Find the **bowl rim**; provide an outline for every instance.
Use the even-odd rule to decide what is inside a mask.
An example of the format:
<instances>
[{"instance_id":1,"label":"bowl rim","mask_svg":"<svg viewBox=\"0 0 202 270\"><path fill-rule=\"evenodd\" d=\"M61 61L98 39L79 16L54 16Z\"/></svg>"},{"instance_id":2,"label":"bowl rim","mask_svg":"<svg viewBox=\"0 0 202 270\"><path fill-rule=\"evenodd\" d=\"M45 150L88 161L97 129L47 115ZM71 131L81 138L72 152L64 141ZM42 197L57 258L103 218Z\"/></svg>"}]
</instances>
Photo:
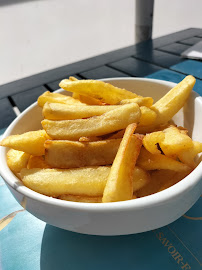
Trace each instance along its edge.
<instances>
[{"instance_id":1,"label":"bowl rim","mask_svg":"<svg viewBox=\"0 0 202 270\"><path fill-rule=\"evenodd\" d=\"M0 147L0 173L6 184L18 192L22 195L30 199L54 206L59 207L73 209L79 211L103 212L114 211L112 212L131 210L139 210L159 205L164 204L172 199L174 200L183 194L184 195L191 189L201 180L202 176L202 162L187 176L179 182L172 186L164 190L154 194L144 197L133 200L100 204L96 203L87 203L67 201L62 200L44 195L36 192L30 189L23 185L19 179L14 175L7 165L5 157L5 153L8 148ZM172 82L161 80L148 78L120 77L115 78L104 78L99 80L107 82L110 81L123 80L129 80L148 81L168 86L172 88L177 84ZM26 109L18 116L14 120L8 127L4 133L2 139L8 136L18 121L29 111L37 105L37 102L35 102ZM195 98L199 99L202 107L202 97L192 90L194 92ZM61 92L62 89L59 89L54 92Z\"/></svg>"}]
</instances>

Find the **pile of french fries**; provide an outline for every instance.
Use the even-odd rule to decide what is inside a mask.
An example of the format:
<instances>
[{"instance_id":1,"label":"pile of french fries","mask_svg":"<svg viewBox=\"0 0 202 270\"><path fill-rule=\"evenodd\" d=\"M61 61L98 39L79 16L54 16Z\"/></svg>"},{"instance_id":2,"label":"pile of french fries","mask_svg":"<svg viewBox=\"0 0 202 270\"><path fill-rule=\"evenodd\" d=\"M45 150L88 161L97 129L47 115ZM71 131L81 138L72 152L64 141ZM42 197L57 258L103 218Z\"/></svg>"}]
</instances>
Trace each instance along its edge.
<instances>
[{"instance_id":1,"label":"pile of french fries","mask_svg":"<svg viewBox=\"0 0 202 270\"><path fill-rule=\"evenodd\" d=\"M185 104L195 83L195 77L188 76L155 103L151 97L143 97L101 81L87 80L78 80L73 77L61 81L60 87L67 91L72 92L72 96L56 93L44 92L38 99L38 104L42 109L44 119L41 124L44 129L36 131L30 131L23 134L10 136L2 140L0 145L11 148L7 153L7 164L14 174L21 179L25 186L39 193L59 199L78 202L97 203L124 201L138 198L159 192L177 183L191 172L197 165L195 158L202 150L202 143L194 141L188 136L188 131L182 127L178 127L170 123L171 119Z\"/></svg>"}]
</instances>

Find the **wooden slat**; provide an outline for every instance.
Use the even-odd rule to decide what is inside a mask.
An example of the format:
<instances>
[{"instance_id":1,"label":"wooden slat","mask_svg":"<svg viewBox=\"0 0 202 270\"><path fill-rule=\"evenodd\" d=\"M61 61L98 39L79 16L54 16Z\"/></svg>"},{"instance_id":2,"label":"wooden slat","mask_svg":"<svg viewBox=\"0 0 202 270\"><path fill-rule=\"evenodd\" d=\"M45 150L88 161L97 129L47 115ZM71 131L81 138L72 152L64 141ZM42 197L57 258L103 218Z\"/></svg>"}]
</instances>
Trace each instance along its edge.
<instances>
[{"instance_id":1,"label":"wooden slat","mask_svg":"<svg viewBox=\"0 0 202 270\"><path fill-rule=\"evenodd\" d=\"M202 79L202 62L193 60L186 60L183 62L178 64L171 67L172 70L177 71L183 73L187 75L190 75L188 74L195 76L197 78Z\"/></svg>"},{"instance_id":2,"label":"wooden slat","mask_svg":"<svg viewBox=\"0 0 202 270\"><path fill-rule=\"evenodd\" d=\"M122 77L126 77L130 76L124 73L114 69L107 66L104 66L91 70L81 73L80 74L83 78L88 79L100 79L105 78Z\"/></svg>"},{"instance_id":3,"label":"wooden slat","mask_svg":"<svg viewBox=\"0 0 202 270\"><path fill-rule=\"evenodd\" d=\"M184 60L180 57L179 56L164 52L156 50L142 50L135 54L135 58L146 61L150 63L155 64L158 66L169 68L171 66L179 63L183 61Z\"/></svg>"},{"instance_id":4,"label":"wooden slat","mask_svg":"<svg viewBox=\"0 0 202 270\"><path fill-rule=\"evenodd\" d=\"M198 37L193 37L186 39L179 41L179 43L180 43L192 46L193 45L201 41L202 41L202 38Z\"/></svg>"},{"instance_id":5,"label":"wooden slat","mask_svg":"<svg viewBox=\"0 0 202 270\"><path fill-rule=\"evenodd\" d=\"M9 98L2 98L4 99L0 99L0 129L6 128L16 117L16 115L13 110L12 106L8 99Z\"/></svg>"},{"instance_id":6,"label":"wooden slat","mask_svg":"<svg viewBox=\"0 0 202 270\"><path fill-rule=\"evenodd\" d=\"M121 60L110 64L110 66L117 69L118 70L125 72L130 75L133 76L135 76L142 77L157 71L161 69L161 67L136 59L132 57Z\"/></svg>"},{"instance_id":7,"label":"wooden slat","mask_svg":"<svg viewBox=\"0 0 202 270\"><path fill-rule=\"evenodd\" d=\"M48 90L43 86L41 86L39 87L33 88L26 91L21 92L11 96L12 99L18 108L21 112L27 108L29 106L36 101L37 101L38 96L42 94L44 92Z\"/></svg>"},{"instance_id":8,"label":"wooden slat","mask_svg":"<svg viewBox=\"0 0 202 270\"><path fill-rule=\"evenodd\" d=\"M188 45L176 43L172 43L174 44L170 44L159 48L157 49L159 50L170 53L177 55L181 55L181 53L189 48L190 46Z\"/></svg>"}]
</instances>

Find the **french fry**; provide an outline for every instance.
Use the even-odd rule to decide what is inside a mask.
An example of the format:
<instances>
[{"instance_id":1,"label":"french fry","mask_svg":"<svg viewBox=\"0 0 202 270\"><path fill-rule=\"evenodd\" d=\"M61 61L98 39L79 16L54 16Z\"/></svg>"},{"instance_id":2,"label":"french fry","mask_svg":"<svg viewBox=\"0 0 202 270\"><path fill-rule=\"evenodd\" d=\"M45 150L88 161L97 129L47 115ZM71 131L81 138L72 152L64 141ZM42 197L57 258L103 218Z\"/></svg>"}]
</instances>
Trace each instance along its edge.
<instances>
[{"instance_id":1,"label":"french fry","mask_svg":"<svg viewBox=\"0 0 202 270\"><path fill-rule=\"evenodd\" d=\"M157 119L156 117L155 124L156 126L167 122L183 107L187 100L192 90L196 80L193 76L189 75L190 76L187 76L179 83L164 96L153 105L151 107L157 114Z\"/></svg>"},{"instance_id":2,"label":"french fry","mask_svg":"<svg viewBox=\"0 0 202 270\"><path fill-rule=\"evenodd\" d=\"M112 85L111 84L100 81L92 80L82 80L74 81L72 82L66 79L65 79L60 82L59 86L65 90L68 91L77 93L81 95L88 96L98 99L105 103L113 105L118 104L121 100L126 99L134 98L138 97L137 95L131 92L124 89L119 88Z\"/></svg>"},{"instance_id":3,"label":"french fry","mask_svg":"<svg viewBox=\"0 0 202 270\"><path fill-rule=\"evenodd\" d=\"M108 138L110 139L116 139L123 138L124 132L125 134L125 129L121 130L115 133Z\"/></svg>"},{"instance_id":4,"label":"french fry","mask_svg":"<svg viewBox=\"0 0 202 270\"><path fill-rule=\"evenodd\" d=\"M162 131L156 131L158 132L154 132L147 134L146 135L143 140L143 144L146 150L148 150L150 153L155 154L161 154L161 151L158 149L157 144L158 144L164 140L165 136L164 132Z\"/></svg>"},{"instance_id":5,"label":"french fry","mask_svg":"<svg viewBox=\"0 0 202 270\"><path fill-rule=\"evenodd\" d=\"M173 126L169 126L169 127L163 130L164 131L153 132L149 134L148 134L144 137L143 144L144 146L150 153L155 154L161 153L157 146L157 144L158 144L165 155L171 157L176 158L179 153L192 147L192 140L185 132L178 129L177 127Z\"/></svg>"},{"instance_id":6,"label":"french fry","mask_svg":"<svg viewBox=\"0 0 202 270\"><path fill-rule=\"evenodd\" d=\"M142 148L140 154L137 161L137 165L145 170L157 170L164 169L171 170L179 172L185 171L189 171L190 169L190 167L185 164L166 156L161 154L152 154L149 152L143 147Z\"/></svg>"},{"instance_id":7,"label":"french fry","mask_svg":"<svg viewBox=\"0 0 202 270\"><path fill-rule=\"evenodd\" d=\"M1 141L0 144L2 146L3 146L15 149L15 150L22 151L31 155L40 156L45 154L45 152L44 143L47 138L47 135L45 131L43 130L39 130L37 131L31 131L18 135L13 135L9 136Z\"/></svg>"},{"instance_id":8,"label":"french fry","mask_svg":"<svg viewBox=\"0 0 202 270\"><path fill-rule=\"evenodd\" d=\"M141 114L140 121L138 126L144 126L151 125L154 121L155 123L155 120L157 116L157 114L151 109L145 106L141 106L140 108Z\"/></svg>"},{"instance_id":9,"label":"french fry","mask_svg":"<svg viewBox=\"0 0 202 270\"><path fill-rule=\"evenodd\" d=\"M31 155L28 161L27 167L28 169L39 168L43 169L47 168L51 168L50 167L45 161L43 156L33 156Z\"/></svg>"},{"instance_id":10,"label":"french fry","mask_svg":"<svg viewBox=\"0 0 202 270\"><path fill-rule=\"evenodd\" d=\"M120 105L96 106L78 106L55 103L52 103L46 102L43 108L42 112L45 119L54 120L72 120L77 119L88 118L94 116L99 116L105 113L115 109L120 108Z\"/></svg>"},{"instance_id":11,"label":"french fry","mask_svg":"<svg viewBox=\"0 0 202 270\"><path fill-rule=\"evenodd\" d=\"M136 197L142 197L150 195L156 193L172 186L177 183L190 173L190 171L178 172L170 170L157 170L151 172L151 179L149 183L142 188L138 190L135 194L138 196Z\"/></svg>"},{"instance_id":12,"label":"french fry","mask_svg":"<svg viewBox=\"0 0 202 270\"><path fill-rule=\"evenodd\" d=\"M151 180L150 178L150 174L148 172L137 166L135 166L133 176L133 192L135 192L140 189L149 184Z\"/></svg>"},{"instance_id":13,"label":"french fry","mask_svg":"<svg viewBox=\"0 0 202 270\"><path fill-rule=\"evenodd\" d=\"M92 97L81 95L77 93L73 93L72 96L73 98L77 99L81 102L88 105L97 105L102 106L107 104L103 102L98 99Z\"/></svg>"},{"instance_id":14,"label":"french fry","mask_svg":"<svg viewBox=\"0 0 202 270\"><path fill-rule=\"evenodd\" d=\"M20 172L21 170L22 169L27 167L27 165L30 155L24 152L15 150L14 149L10 149L7 153L7 158L6 156L8 166L15 174Z\"/></svg>"},{"instance_id":15,"label":"french fry","mask_svg":"<svg viewBox=\"0 0 202 270\"><path fill-rule=\"evenodd\" d=\"M137 103L140 107L141 106L151 107L153 103L153 98L149 97L142 97L140 96L135 98L129 99L127 99L121 100L119 104L121 105L133 103Z\"/></svg>"},{"instance_id":16,"label":"french fry","mask_svg":"<svg viewBox=\"0 0 202 270\"><path fill-rule=\"evenodd\" d=\"M85 119L68 120L54 121L45 119L41 122L43 127L51 138L55 139L74 140L78 140L80 137L85 136L89 137L94 136L99 136L111 133L118 130L126 128L129 124L138 122L140 118L141 113L138 105L134 103L135 104L129 104L120 106L120 108L115 109L104 114L100 116L96 116L91 118Z\"/></svg>"},{"instance_id":17,"label":"french fry","mask_svg":"<svg viewBox=\"0 0 202 270\"><path fill-rule=\"evenodd\" d=\"M28 169L22 169L20 173L22 181L27 187L35 191L48 196L57 197L66 194L70 195L94 197L103 197L103 192L112 166L91 166L93 167L88 167L69 169L42 169L38 168ZM133 185L134 191L138 190L141 187L145 186L150 180L147 173L145 174L139 167L135 167L133 178Z\"/></svg>"},{"instance_id":18,"label":"french fry","mask_svg":"<svg viewBox=\"0 0 202 270\"><path fill-rule=\"evenodd\" d=\"M161 148L163 152L166 156L171 156L169 157L175 156L182 151L186 150L192 147L192 139L187 135L182 133L177 127L171 126L163 130L165 137L162 141L159 142Z\"/></svg>"},{"instance_id":19,"label":"french fry","mask_svg":"<svg viewBox=\"0 0 202 270\"><path fill-rule=\"evenodd\" d=\"M198 154L202 152L202 143L196 141L192 141L192 147L186 150L182 151L178 153L178 157L180 160L181 161L189 166L193 169L198 165L195 159L197 155Z\"/></svg>"},{"instance_id":20,"label":"french fry","mask_svg":"<svg viewBox=\"0 0 202 270\"><path fill-rule=\"evenodd\" d=\"M116 156L112 165L111 169L104 191L103 195L102 202L114 202L119 201L128 200L132 199L133 191L133 175L136 161L140 151L142 145L142 141L139 137L135 135L133 136L134 131L137 125L133 124L130 124L126 129L125 133L122 140Z\"/></svg>"},{"instance_id":21,"label":"french fry","mask_svg":"<svg viewBox=\"0 0 202 270\"><path fill-rule=\"evenodd\" d=\"M121 140L122 139L114 139L110 140L107 140L91 142L84 143L76 141L60 140L47 140L44 146L46 150L45 153L45 159L46 163L53 168L72 168L89 166L108 165L112 164L118 150Z\"/></svg>"},{"instance_id":22,"label":"french fry","mask_svg":"<svg viewBox=\"0 0 202 270\"><path fill-rule=\"evenodd\" d=\"M101 196L99 197L100 196L95 197L83 196L73 195L65 194L60 196L59 195L58 199L69 201L77 202L88 203L100 203L102 202L102 198Z\"/></svg>"},{"instance_id":23,"label":"french fry","mask_svg":"<svg viewBox=\"0 0 202 270\"><path fill-rule=\"evenodd\" d=\"M102 196L106 182L108 176L111 168L104 166L101 167L89 167L64 170L60 169L22 169L20 175L21 173L21 178L24 185L33 190L37 192L48 196L57 197L61 195L66 194L86 196L91 196L95 197L98 196Z\"/></svg>"},{"instance_id":24,"label":"french fry","mask_svg":"<svg viewBox=\"0 0 202 270\"><path fill-rule=\"evenodd\" d=\"M102 197L94 197L84 196L80 196L65 194L60 196L59 195L58 199L69 201L77 202L88 203L101 203L102 201ZM132 198L132 199L136 199L137 198L134 194Z\"/></svg>"},{"instance_id":25,"label":"french fry","mask_svg":"<svg viewBox=\"0 0 202 270\"><path fill-rule=\"evenodd\" d=\"M93 136L91 137L83 137L85 136L79 138L79 142L90 142L99 141L100 139L100 137Z\"/></svg>"},{"instance_id":26,"label":"french fry","mask_svg":"<svg viewBox=\"0 0 202 270\"><path fill-rule=\"evenodd\" d=\"M43 107L46 102L55 103L59 103L71 105L76 105L85 106L85 104L76 99L75 99L72 97L64 95L57 93L52 93L48 91L47 91L40 95L37 101L39 106L42 107Z\"/></svg>"}]
</instances>

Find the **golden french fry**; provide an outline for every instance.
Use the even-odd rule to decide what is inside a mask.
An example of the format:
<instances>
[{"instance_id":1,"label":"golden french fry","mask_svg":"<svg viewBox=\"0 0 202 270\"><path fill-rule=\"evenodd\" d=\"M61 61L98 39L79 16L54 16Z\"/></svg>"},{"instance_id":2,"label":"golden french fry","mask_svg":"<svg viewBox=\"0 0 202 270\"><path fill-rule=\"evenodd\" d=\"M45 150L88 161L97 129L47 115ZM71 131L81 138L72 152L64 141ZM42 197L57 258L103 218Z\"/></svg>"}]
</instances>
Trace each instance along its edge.
<instances>
[{"instance_id":1,"label":"golden french fry","mask_svg":"<svg viewBox=\"0 0 202 270\"><path fill-rule=\"evenodd\" d=\"M69 79L71 81L77 81L78 79L76 77L70 76Z\"/></svg>"},{"instance_id":2,"label":"golden french fry","mask_svg":"<svg viewBox=\"0 0 202 270\"><path fill-rule=\"evenodd\" d=\"M157 144L158 144L162 141L164 140L165 136L165 135L163 131L156 131L158 132L153 132L145 135L143 140L143 144L146 150L147 150L151 153L154 154L161 154L161 151L158 149Z\"/></svg>"},{"instance_id":3,"label":"golden french fry","mask_svg":"<svg viewBox=\"0 0 202 270\"><path fill-rule=\"evenodd\" d=\"M20 175L21 173L21 178L24 185L33 190L37 192L48 196L57 197L61 195L66 194L86 196L102 196L104 189L110 170L110 168L105 166L99 167L89 167L69 169L65 170L59 169L22 169Z\"/></svg>"},{"instance_id":4,"label":"golden french fry","mask_svg":"<svg viewBox=\"0 0 202 270\"><path fill-rule=\"evenodd\" d=\"M197 155L198 154L202 152L202 143L196 141L192 141L192 147L186 150L184 150L178 153L178 157L180 160L181 161L189 166L194 169L198 164L197 163L195 160L195 159Z\"/></svg>"},{"instance_id":5,"label":"golden french fry","mask_svg":"<svg viewBox=\"0 0 202 270\"><path fill-rule=\"evenodd\" d=\"M176 171L180 172L182 171L186 171L190 170L190 167L178 161L164 155L160 154L152 154L149 152L143 147L142 148L140 154L137 161L137 165L146 170L157 170L164 169Z\"/></svg>"},{"instance_id":6,"label":"golden french fry","mask_svg":"<svg viewBox=\"0 0 202 270\"><path fill-rule=\"evenodd\" d=\"M64 194L64 195L59 196L58 199L69 201L77 202L88 203L101 203L102 201L102 197L100 196L101 197L96 196L98 197L81 196L75 195Z\"/></svg>"},{"instance_id":7,"label":"golden french fry","mask_svg":"<svg viewBox=\"0 0 202 270\"><path fill-rule=\"evenodd\" d=\"M129 124L138 122L140 118L141 113L138 105L134 103L135 104L129 104L120 106L120 108L115 109L104 114L100 116L96 116L86 119L67 120L55 121L45 119L41 122L43 127L51 138L55 139L78 140L80 137L85 136L89 137L94 136L100 136L106 134L111 133L118 130L126 128Z\"/></svg>"},{"instance_id":8,"label":"golden french fry","mask_svg":"<svg viewBox=\"0 0 202 270\"><path fill-rule=\"evenodd\" d=\"M43 156L30 156L27 166L28 169L39 168L43 169L47 168L51 168L50 167L45 161Z\"/></svg>"},{"instance_id":9,"label":"golden french fry","mask_svg":"<svg viewBox=\"0 0 202 270\"><path fill-rule=\"evenodd\" d=\"M148 172L137 166L135 166L133 176L133 192L135 192L140 189L147 185L150 181L150 174Z\"/></svg>"},{"instance_id":10,"label":"golden french fry","mask_svg":"<svg viewBox=\"0 0 202 270\"><path fill-rule=\"evenodd\" d=\"M73 98L77 99L81 102L88 105L98 105L102 106L107 104L103 102L98 99L88 96L81 95L77 93L73 93L72 96Z\"/></svg>"},{"instance_id":11,"label":"golden french fry","mask_svg":"<svg viewBox=\"0 0 202 270\"><path fill-rule=\"evenodd\" d=\"M102 202L114 202L119 201L128 200L132 199L133 191L133 175L136 161L140 151L142 145L142 141L137 135L133 135L136 125L131 123L126 129L125 133L122 140L116 156L112 165L111 169L104 191L103 195Z\"/></svg>"},{"instance_id":12,"label":"golden french fry","mask_svg":"<svg viewBox=\"0 0 202 270\"><path fill-rule=\"evenodd\" d=\"M168 122L184 105L187 100L194 85L196 80L193 76L189 75L190 76L187 76L164 96L153 105L151 107L157 114L157 119L156 117L155 124L156 126Z\"/></svg>"},{"instance_id":13,"label":"golden french fry","mask_svg":"<svg viewBox=\"0 0 202 270\"><path fill-rule=\"evenodd\" d=\"M111 84L100 81L92 80L79 80L71 82L71 81L65 79L60 82L59 86L65 90L68 91L77 93L81 95L88 96L98 99L105 103L113 105L118 104L121 100L126 99L134 98L138 97L137 95L131 92L124 89L119 88L112 85Z\"/></svg>"},{"instance_id":14,"label":"golden french fry","mask_svg":"<svg viewBox=\"0 0 202 270\"><path fill-rule=\"evenodd\" d=\"M149 97L142 97L140 96L135 98L129 99L127 99L121 100L119 104L123 105L126 104L132 103L136 103L140 106L142 106L151 107L153 103L153 98Z\"/></svg>"},{"instance_id":15,"label":"golden french fry","mask_svg":"<svg viewBox=\"0 0 202 270\"><path fill-rule=\"evenodd\" d=\"M186 150L192 147L192 139L187 135L182 133L177 127L171 126L163 130L165 137L162 141L159 141L160 146L163 152L166 156L171 156L169 157L175 156L182 151Z\"/></svg>"},{"instance_id":16,"label":"golden french fry","mask_svg":"<svg viewBox=\"0 0 202 270\"><path fill-rule=\"evenodd\" d=\"M3 146L15 149L15 150L22 151L29 154L33 155L38 156L44 155L45 153L44 143L47 138L47 135L45 131L43 130L39 130L37 131L32 131L28 132L18 135L13 135L9 136L1 141L0 144L2 146Z\"/></svg>"},{"instance_id":17,"label":"golden french fry","mask_svg":"<svg viewBox=\"0 0 202 270\"><path fill-rule=\"evenodd\" d=\"M100 195L102 198L103 192L112 166L91 166L93 167L88 167L69 169L42 169L38 168L28 169L22 169L20 174L23 182L27 187L35 191L48 196L57 197L65 194L81 196L99 197ZM135 191L141 187L145 186L149 180L147 175L139 168L135 167L133 178L133 187Z\"/></svg>"},{"instance_id":18,"label":"golden french fry","mask_svg":"<svg viewBox=\"0 0 202 270\"><path fill-rule=\"evenodd\" d=\"M150 195L158 192L170 187L171 186L175 184L181 180L185 177L190 173L190 170L182 172L178 172L170 170L155 170L157 171L153 171L149 174L151 175L151 179L149 183L142 188L138 190L135 194L138 196L136 197L142 197Z\"/></svg>"},{"instance_id":19,"label":"golden french fry","mask_svg":"<svg viewBox=\"0 0 202 270\"><path fill-rule=\"evenodd\" d=\"M189 169L188 171L182 172L176 172L176 175L175 173L174 177L167 178L165 179L168 180L163 183L158 191L158 192L166 189L172 186L180 181L186 177L191 171ZM164 175L163 177L165 177Z\"/></svg>"},{"instance_id":20,"label":"golden french fry","mask_svg":"<svg viewBox=\"0 0 202 270\"><path fill-rule=\"evenodd\" d=\"M73 195L65 194L60 196L59 195L58 199L69 201L77 202L88 203L102 203L102 199L101 195L100 197L95 197L83 196ZM136 197L137 196L133 195L132 199L136 199Z\"/></svg>"},{"instance_id":21,"label":"golden french fry","mask_svg":"<svg viewBox=\"0 0 202 270\"><path fill-rule=\"evenodd\" d=\"M48 91L47 91L40 95L37 101L39 106L42 107L43 107L46 102L55 103L59 103L71 105L77 105L84 106L85 104L76 99L75 99L72 97L64 95L57 93L52 93Z\"/></svg>"},{"instance_id":22,"label":"golden french fry","mask_svg":"<svg viewBox=\"0 0 202 270\"><path fill-rule=\"evenodd\" d=\"M151 109L145 106L141 106L140 108L141 114L140 121L138 126L144 126L151 125L154 121L155 123L155 120L157 116L157 114Z\"/></svg>"},{"instance_id":23,"label":"golden french fry","mask_svg":"<svg viewBox=\"0 0 202 270\"><path fill-rule=\"evenodd\" d=\"M10 149L7 153L7 164L8 166L15 174L20 172L22 168L26 168L30 155L24 152L12 149Z\"/></svg>"},{"instance_id":24,"label":"golden french fry","mask_svg":"<svg viewBox=\"0 0 202 270\"><path fill-rule=\"evenodd\" d=\"M100 137L92 136L94 137L83 137L85 136L79 138L79 142L90 142L99 141L100 139Z\"/></svg>"},{"instance_id":25,"label":"golden french fry","mask_svg":"<svg viewBox=\"0 0 202 270\"><path fill-rule=\"evenodd\" d=\"M46 102L43 108L42 112L45 119L54 120L72 120L77 119L88 118L94 116L99 116L105 113L115 109L120 108L120 105L96 106L78 106L56 103L52 103Z\"/></svg>"},{"instance_id":26,"label":"golden french fry","mask_svg":"<svg viewBox=\"0 0 202 270\"><path fill-rule=\"evenodd\" d=\"M53 168L72 168L89 166L108 165L112 164L118 150L121 140L122 139L113 139L111 140L107 140L91 142L83 142L63 140L47 140L44 146L46 150L45 153L45 159L46 163L50 165Z\"/></svg>"},{"instance_id":27,"label":"golden french fry","mask_svg":"<svg viewBox=\"0 0 202 270\"><path fill-rule=\"evenodd\" d=\"M110 139L116 139L123 138L124 132L125 134L125 129L121 130L115 133L108 138Z\"/></svg>"}]
</instances>

